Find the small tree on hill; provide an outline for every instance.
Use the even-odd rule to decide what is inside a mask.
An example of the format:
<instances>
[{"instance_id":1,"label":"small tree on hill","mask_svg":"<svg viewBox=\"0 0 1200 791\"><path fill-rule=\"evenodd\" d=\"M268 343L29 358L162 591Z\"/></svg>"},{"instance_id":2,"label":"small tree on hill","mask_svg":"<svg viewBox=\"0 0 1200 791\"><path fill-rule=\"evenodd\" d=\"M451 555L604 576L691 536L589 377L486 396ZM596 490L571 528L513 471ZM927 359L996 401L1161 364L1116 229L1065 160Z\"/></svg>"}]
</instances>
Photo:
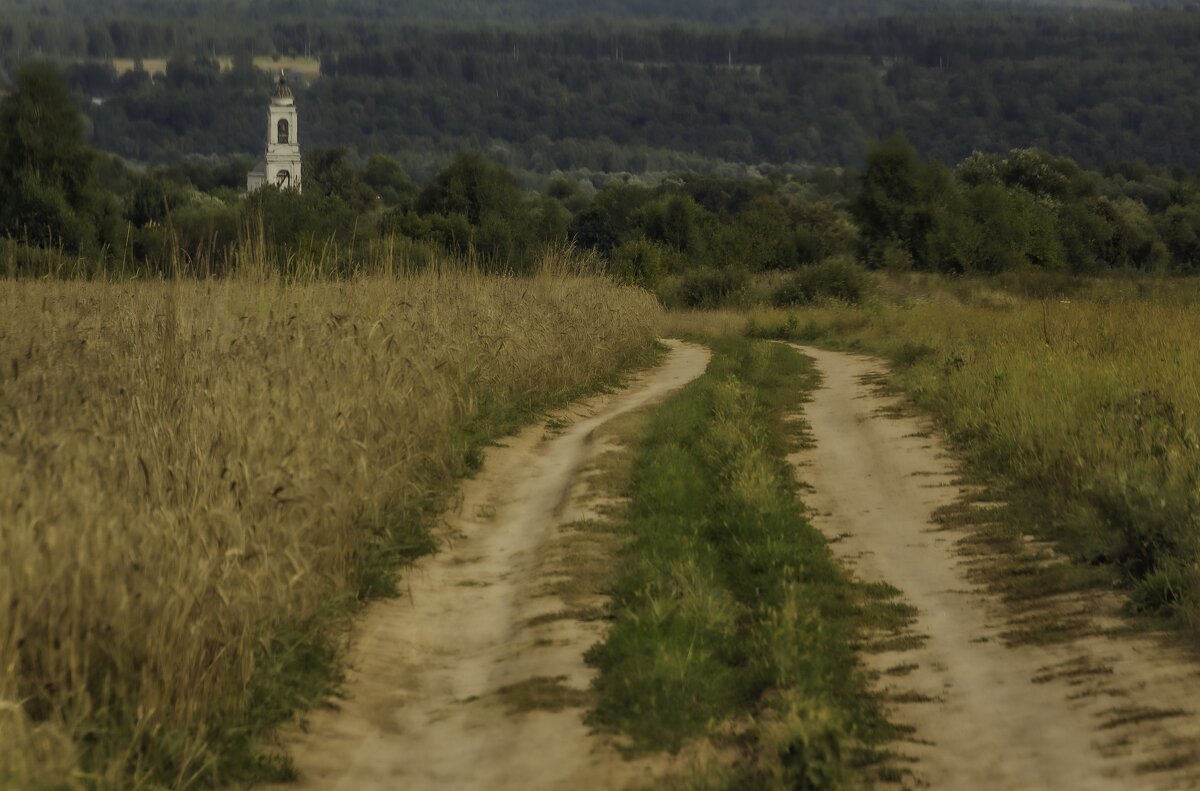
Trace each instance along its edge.
<instances>
[{"instance_id":1,"label":"small tree on hill","mask_svg":"<svg viewBox=\"0 0 1200 791\"><path fill-rule=\"evenodd\" d=\"M917 216L923 205L922 165L915 151L903 135L896 135L872 147L868 154L860 191L849 207L860 227L861 257L868 266L881 267L888 246L900 247L913 258L917 260Z\"/></svg>"},{"instance_id":2,"label":"small tree on hill","mask_svg":"<svg viewBox=\"0 0 1200 791\"><path fill-rule=\"evenodd\" d=\"M502 167L489 162L481 153L462 152L423 189L418 199L418 209L422 214L464 215L473 226L481 226L486 215L492 214L508 217L520 208L522 196L513 176Z\"/></svg>"}]
</instances>

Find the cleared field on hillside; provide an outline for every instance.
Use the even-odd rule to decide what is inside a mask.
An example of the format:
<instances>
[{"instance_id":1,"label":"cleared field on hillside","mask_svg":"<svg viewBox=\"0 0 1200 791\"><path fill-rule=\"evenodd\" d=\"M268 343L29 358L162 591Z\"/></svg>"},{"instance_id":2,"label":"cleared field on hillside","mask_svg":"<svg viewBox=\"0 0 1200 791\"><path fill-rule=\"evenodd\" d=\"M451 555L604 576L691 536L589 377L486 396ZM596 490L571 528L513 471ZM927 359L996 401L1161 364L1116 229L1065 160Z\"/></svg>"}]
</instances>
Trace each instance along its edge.
<instances>
[{"instance_id":1,"label":"cleared field on hillside","mask_svg":"<svg viewBox=\"0 0 1200 791\"><path fill-rule=\"evenodd\" d=\"M172 787L202 786L234 774L274 777L287 770L256 751L254 730L304 700L281 688L328 665L330 642L313 636L364 597L387 591L400 560L427 547L429 515L457 477L471 468L481 443L550 405L601 385L651 355L659 307L648 294L594 278L545 273L527 280L430 270L420 274L295 285L257 281L147 283L5 282L0 291L0 564L0 788L70 787L128 788L152 782Z\"/></svg>"},{"instance_id":2,"label":"cleared field on hillside","mask_svg":"<svg viewBox=\"0 0 1200 791\"><path fill-rule=\"evenodd\" d=\"M1200 288L1194 280L1150 279L1091 281L1031 277L1000 281L888 279L863 307L831 306L792 312L764 311L751 318L750 333L883 353L896 364L892 383L936 415L955 443L984 475L1009 487L1000 493L1025 508L1025 529L1050 538L1079 561L1111 568L1127 587L1136 610L1171 614L1194 628L1200 627L1200 347Z\"/></svg>"},{"instance_id":3,"label":"cleared field on hillside","mask_svg":"<svg viewBox=\"0 0 1200 791\"><path fill-rule=\"evenodd\" d=\"M320 62L318 58L294 56L255 56L254 63L258 69L265 72L278 73L281 69L313 78L320 76ZM165 74L168 57L151 57L142 59L143 68L150 74ZM136 68L136 60L132 58L115 58L110 61L119 76L132 71ZM220 55L217 59L222 70L226 71L232 68L232 57Z\"/></svg>"}]
</instances>

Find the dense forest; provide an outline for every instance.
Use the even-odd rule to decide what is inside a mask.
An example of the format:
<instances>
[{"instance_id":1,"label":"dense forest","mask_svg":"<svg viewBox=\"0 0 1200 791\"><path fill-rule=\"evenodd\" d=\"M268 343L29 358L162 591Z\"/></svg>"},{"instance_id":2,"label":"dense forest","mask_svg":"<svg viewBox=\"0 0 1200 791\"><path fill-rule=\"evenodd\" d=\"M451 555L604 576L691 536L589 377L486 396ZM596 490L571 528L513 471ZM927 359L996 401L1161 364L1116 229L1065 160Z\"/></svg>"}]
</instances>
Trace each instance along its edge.
<instances>
[{"instance_id":1,"label":"dense forest","mask_svg":"<svg viewBox=\"0 0 1200 791\"><path fill-rule=\"evenodd\" d=\"M308 26L308 32L328 35L347 20L474 23L533 26L549 23L602 19L630 21L680 21L727 27L798 26L912 13L979 12L1043 8L1076 11L1092 9L1122 10L1191 8L1195 0L836 0L736 0L450 0L183 0L165 3L151 0L1 0L0 11L13 28L26 34L24 40L49 48L96 33L99 23L135 23L143 44L170 42L170 46L193 46L203 39L229 41L237 35L262 41L286 27ZM235 32L230 19L244 23Z\"/></svg>"},{"instance_id":2,"label":"dense forest","mask_svg":"<svg viewBox=\"0 0 1200 791\"><path fill-rule=\"evenodd\" d=\"M862 4L788 4L766 0L738 4L724 23L713 18L725 4L656 2L588 4L536 2L435 4L313 0L164 3L0 0L0 68L9 72L30 55L51 55L66 64L76 102L89 113L91 139L99 146L136 162L175 162L187 157L255 156L261 145L261 119L268 83L250 64L250 55L309 55L320 60L320 75L297 87L306 146L345 146L357 163L376 153L397 157L414 177L427 178L460 148L482 150L515 172L537 176L561 172L662 174L686 170L728 175L766 169L859 165L869 143L902 131L922 154L952 165L977 150L995 154L1033 146L1096 168L1128 159L1194 168L1200 161L1200 49L1200 13L1189 10L1056 10L958 3L917 11L900 1L871 16ZM112 68L113 58L171 58L163 75ZM514 9L502 25L482 23L505 8Z\"/></svg>"}]
</instances>

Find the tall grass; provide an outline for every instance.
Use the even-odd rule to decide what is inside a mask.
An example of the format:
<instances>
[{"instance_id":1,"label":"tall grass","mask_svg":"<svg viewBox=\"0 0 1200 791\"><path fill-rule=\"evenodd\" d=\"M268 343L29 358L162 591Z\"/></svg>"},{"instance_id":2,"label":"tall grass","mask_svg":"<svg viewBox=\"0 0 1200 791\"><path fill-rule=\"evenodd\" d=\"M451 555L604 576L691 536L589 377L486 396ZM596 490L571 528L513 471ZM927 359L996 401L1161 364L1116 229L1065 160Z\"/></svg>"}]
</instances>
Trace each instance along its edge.
<instances>
[{"instance_id":1,"label":"tall grass","mask_svg":"<svg viewBox=\"0 0 1200 791\"><path fill-rule=\"evenodd\" d=\"M327 282L280 280L261 267L221 281L73 282L0 280L0 787L187 788L228 780L232 752L253 751L254 706L283 717L292 701L278 674L322 660L328 644L309 638L327 609L387 586L378 553L406 553L404 527L469 467L480 443L544 407L606 382L651 352L659 309L651 296L558 266L530 278L491 277L445 267Z\"/></svg>"},{"instance_id":2,"label":"tall grass","mask_svg":"<svg viewBox=\"0 0 1200 791\"><path fill-rule=\"evenodd\" d=\"M936 414L955 441L981 469L1009 483L1007 495L1038 517L1027 528L1049 535L1080 561L1111 566L1129 586L1132 603L1137 609L1170 613L1200 628L1200 286L1191 280L1052 281L1038 278L1008 282L912 280L884 283L890 294L859 309L832 307L792 312L762 312L751 318L750 334L776 335L884 353L897 363L895 383Z\"/></svg>"}]
</instances>

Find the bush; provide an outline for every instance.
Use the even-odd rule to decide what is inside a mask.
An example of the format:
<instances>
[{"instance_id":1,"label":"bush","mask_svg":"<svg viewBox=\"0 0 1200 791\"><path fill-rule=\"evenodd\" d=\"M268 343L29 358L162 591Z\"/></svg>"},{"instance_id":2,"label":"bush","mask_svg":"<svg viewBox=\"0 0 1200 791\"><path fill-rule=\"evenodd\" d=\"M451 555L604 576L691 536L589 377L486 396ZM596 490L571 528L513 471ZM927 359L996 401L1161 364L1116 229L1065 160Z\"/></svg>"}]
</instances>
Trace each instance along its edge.
<instances>
[{"instance_id":1,"label":"bush","mask_svg":"<svg viewBox=\"0 0 1200 791\"><path fill-rule=\"evenodd\" d=\"M731 269L699 268L686 273L677 281L673 298L668 297L666 301L676 303L680 306L695 309L716 308L733 301L745 288L749 279L745 270Z\"/></svg>"},{"instance_id":2,"label":"bush","mask_svg":"<svg viewBox=\"0 0 1200 791\"><path fill-rule=\"evenodd\" d=\"M772 301L778 308L812 303L822 299L835 300L852 304L859 304L867 291L869 283L863 269L843 258L836 258L803 269L786 280L773 294Z\"/></svg>"},{"instance_id":3,"label":"bush","mask_svg":"<svg viewBox=\"0 0 1200 791\"><path fill-rule=\"evenodd\" d=\"M651 289L655 287L665 274L666 269L664 261L663 248L656 243L643 239L635 239L624 243L613 252L611 267L611 273L620 281Z\"/></svg>"}]
</instances>

